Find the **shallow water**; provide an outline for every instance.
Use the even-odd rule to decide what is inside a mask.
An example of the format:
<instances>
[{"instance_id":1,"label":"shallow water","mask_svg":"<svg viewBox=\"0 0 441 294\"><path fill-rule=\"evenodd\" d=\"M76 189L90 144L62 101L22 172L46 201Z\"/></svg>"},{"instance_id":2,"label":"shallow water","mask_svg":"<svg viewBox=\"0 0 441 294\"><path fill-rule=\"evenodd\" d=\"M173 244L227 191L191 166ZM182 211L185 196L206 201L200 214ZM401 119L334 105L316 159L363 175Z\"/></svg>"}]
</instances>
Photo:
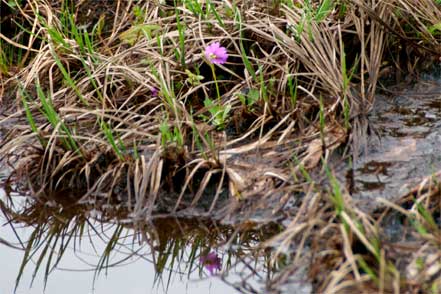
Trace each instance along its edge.
<instances>
[{"instance_id":1,"label":"shallow water","mask_svg":"<svg viewBox=\"0 0 441 294\"><path fill-rule=\"evenodd\" d=\"M42 248L32 251L36 254L26 266L16 293L23 294L94 293L98 294L121 293L142 293L173 294L187 293L191 294L206 293L254 293L264 291L265 283L276 267L268 268L269 254L263 253L257 255L253 253L256 246L276 233L272 227L244 230L242 234L227 226L219 226L214 223L199 223L188 220L166 219L160 221L152 227L139 228L136 233L127 223L118 234L117 242L110 252L108 266L97 266L114 234L120 227L113 223L102 223L89 216L89 223L85 223L83 236L79 238L77 230L64 253L60 263L49 273L46 289L44 284L46 265L48 261L47 253L31 287L32 275L44 246L55 244L43 238L49 237L47 226L42 235ZM22 223L7 224L6 216L0 212L0 241L6 241L0 244L0 257L3 265L0 269L0 293L13 293L16 280L24 254L23 249L38 224L26 225ZM216 254L219 269L215 268L212 274L208 266L201 263L203 259L209 253ZM52 213L63 222L70 222L69 230L79 222L69 212L60 214ZM26 206L24 197L14 196L14 205ZM0 199L6 201L5 193L0 189ZM94 278L97 268L102 268L95 281ZM64 233L57 236L68 238L72 234ZM57 243L54 257L61 250ZM305 283L299 285L292 283L294 288L303 287ZM47 219L47 222L54 223L54 219ZM14 246L20 249L14 249L4 243Z\"/></svg>"},{"instance_id":2,"label":"shallow water","mask_svg":"<svg viewBox=\"0 0 441 294\"><path fill-rule=\"evenodd\" d=\"M87 293L170 293L238 293L234 289L216 277L210 278L208 272L202 272L202 278L197 270L188 278L183 274L179 274L177 268L173 269L171 280L167 288L167 284L168 275L164 275L167 279L161 282L155 282L155 269L147 250L142 250L132 257L128 258L134 252L129 248L122 248L112 253L111 262L125 261L117 266L109 268L106 273L100 274L94 284L93 280L95 267L99 259L97 252L103 252L106 244L99 236L95 235L89 240L82 242L81 249L69 247L56 270L50 274L45 292L43 274L37 275L31 288L30 284L35 264L29 264L21 281L16 293L29 294L37 294L42 293L51 294L64 293L68 294ZM0 259L2 263L0 270L0 293L13 293L16 279L24 253L23 250L14 249L2 244L0 248ZM3 225L6 221L2 214L0 220L1 224L0 231L1 238L15 245L20 246L10 225ZM32 232L32 228L20 228L21 225L13 225L21 240L26 240ZM110 226L105 235L111 236L112 230ZM4 193L0 189L0 194Z\"/></svg>"},{"instance_id":3,"label":"shallow water","mask_svg":"<svg viewBox=\"0 0 441 294\"><path fill-rule=\"evenodd\" d=\"M190 280L180 278L175 276L171 281L167 292L165 282L154 285L155 270L153 264L141 258L133 258L120 266L109 269L107 274L103 274L93 283L94 268L85 264L80 258L85 258L88 262L92 262L93 252L91 248L83 248L84 252L74 254L71 250L65 254L59 268L51 273L45 292L42 274L37 276L31 288L30 285L32 270L30 265L16 293L21 294L53 294L64 293L68 294L89 293L105 294L116 293L168 293L172 294L185 293L239 293L218 278L202 279L194 275ZM0 293L13 293L16 278L23 255L23 251L12 249L1 245L0 256L2 263L0 270ZM3 228L0 231L1 236L11 235L11 230ZM115 255L116 259L124 257L122 253ZM26 234L22 231L21 236Z\"/></svg>"}]
</instances>

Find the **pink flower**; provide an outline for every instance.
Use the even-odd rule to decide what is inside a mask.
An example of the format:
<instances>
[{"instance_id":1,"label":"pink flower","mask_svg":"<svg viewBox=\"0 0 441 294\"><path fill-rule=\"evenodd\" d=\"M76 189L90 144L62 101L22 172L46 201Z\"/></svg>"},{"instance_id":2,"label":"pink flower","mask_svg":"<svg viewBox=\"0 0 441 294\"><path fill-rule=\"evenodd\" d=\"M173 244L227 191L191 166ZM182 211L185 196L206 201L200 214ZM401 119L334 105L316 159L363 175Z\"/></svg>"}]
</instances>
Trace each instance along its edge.
<instances>
[{"instance_id":1,"label":"pink flower","mask_svg":"<svg viewBox=\"0 0 441 294\"><path fill-rule=\"evenodd\" d=\"M222 261L215 252L211 252L204 256L201 256L200 258L200 262L210 273L210 275L213 275L216 269L217 270L221 270L221 265Z\"/></svg>"},{"instance_id":2,"label":"pink flower","mask_svg":"<svg viewBox=\"0 0 441 294\"><path fill-rule=\"evenodd\" d=\"M227 51L225 47L220 46L220 42L216 42L206 47L205 51L205 55L206 57L211 63L216 64L224 64L226 61L228 57Z\"/></svg>"},{"instance_id":3,"label":"pink flower","mask_svg":"<svg viewBox=\"0 0 441 294\"><path fill-rule=\"evenodd\" d=\"M157 88L153 87L152 86L150 90L152 97L156 97L157 96L159 92Z\"/></svg>"}]
</instances>

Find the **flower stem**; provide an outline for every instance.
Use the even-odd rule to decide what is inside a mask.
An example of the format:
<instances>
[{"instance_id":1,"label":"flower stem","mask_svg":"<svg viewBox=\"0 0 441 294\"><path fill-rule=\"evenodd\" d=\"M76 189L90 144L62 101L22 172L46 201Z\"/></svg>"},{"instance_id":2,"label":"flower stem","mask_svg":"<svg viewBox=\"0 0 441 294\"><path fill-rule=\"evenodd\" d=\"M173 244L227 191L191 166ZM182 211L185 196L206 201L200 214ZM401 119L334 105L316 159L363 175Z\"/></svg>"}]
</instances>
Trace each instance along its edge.
<instances>
[{"instance_id":1,"label":"flower stem","mask_svg":"<svg viewBox=\"0 0 441 294\"><path fill-rule=\"evenodd\" d=\"M210 64L211 69L212 71L213 77L215 84L217 94L218 102L222 101L221 100L220 92L218 82L216 76L215 70L215 66L212 64Z\"/></svg>"}]
</instances>

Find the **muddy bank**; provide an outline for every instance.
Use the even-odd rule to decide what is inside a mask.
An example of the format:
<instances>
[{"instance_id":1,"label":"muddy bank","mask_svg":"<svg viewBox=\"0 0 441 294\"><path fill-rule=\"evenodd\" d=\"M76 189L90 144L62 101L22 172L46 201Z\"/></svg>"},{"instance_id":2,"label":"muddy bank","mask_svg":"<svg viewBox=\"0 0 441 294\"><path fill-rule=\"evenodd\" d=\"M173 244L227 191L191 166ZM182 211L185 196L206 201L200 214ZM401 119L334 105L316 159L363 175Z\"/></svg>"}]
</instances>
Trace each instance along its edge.
<instances>
[{"instance_id":1,"label":"muddy bank","mask_svg":"<svg viewBox=\"0 0 441 294\"><path fill-rule=\"evenodd\" d=\"M349 185L352 196L359 204L360 208L368 210L377 207L375 199L384 198L393 202L408 193L423 179L441 170L441 80L428 80L418 82L410 87L393 87L391 95L377 95L372 111L369 117L369 133L367 139L366 151L354 162L352 170L348 171Z\"/></svg>"}]
</instances>

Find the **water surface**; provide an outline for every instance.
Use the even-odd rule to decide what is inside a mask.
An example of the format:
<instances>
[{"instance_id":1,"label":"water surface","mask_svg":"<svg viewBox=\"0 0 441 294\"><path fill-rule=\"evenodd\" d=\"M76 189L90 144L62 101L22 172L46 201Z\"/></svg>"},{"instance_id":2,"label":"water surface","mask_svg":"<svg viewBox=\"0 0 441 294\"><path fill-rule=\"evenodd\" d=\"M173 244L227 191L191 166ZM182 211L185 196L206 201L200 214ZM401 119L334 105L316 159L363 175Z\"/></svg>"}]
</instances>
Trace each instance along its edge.
<instances>
[{"instance_id":1,"label":"water surface","mask_svg":"<svg viewBox=\"0 0 441 294\"><path fill-rule=\"evenodd\" d=\"M94 279L95 270L106 247L113 234L118 227L112 224L97 224L95 229L101 233L97 234L90 230L90 237L83 238L81 242L71 242L56 269L51 272L45 290L44 281L44 266L40 270L31 286L32 276L39 255L32 258L32 262L27 265L16 293L23 294L56 294L63 293L67 294L90 293L102 294L121 293L167 293L171 294L186 293L196 294L209 293L240 293L219 277L217 272L212 276L208 270L199 264L199 258L195 259L190 271L188 261L193 248L189 243L176 248L181 257L172 264L169 258L161 275L157 275L154 259L163 258L171 247L177 244L166 241L165 245L156 244L159 248L152 248L135 237L132 230L126 228L121 232L118 244L111 252L109 260L110 267L104 270ZM13 293L16 280L24 254L24 250L15 249L0 243L0 258L2 262L0 269L0 293ZM25 243L35 229L19 224L9 225L3 213L0 218L0 237L5 241L16 247L20 248L21 246L15 234ZM245 264L232 266L228 279L229 283L241 281L243 273L251 274ZM236 262L221 249L215 249L216 254L221 258L221 266L224 271L229 261L230 266ZM0 190L2 198L4 198L4 191ZM42 264L47 263L47 257ZM165 251L159 253L161 249Z\"/></svg>"}]
</instances>

